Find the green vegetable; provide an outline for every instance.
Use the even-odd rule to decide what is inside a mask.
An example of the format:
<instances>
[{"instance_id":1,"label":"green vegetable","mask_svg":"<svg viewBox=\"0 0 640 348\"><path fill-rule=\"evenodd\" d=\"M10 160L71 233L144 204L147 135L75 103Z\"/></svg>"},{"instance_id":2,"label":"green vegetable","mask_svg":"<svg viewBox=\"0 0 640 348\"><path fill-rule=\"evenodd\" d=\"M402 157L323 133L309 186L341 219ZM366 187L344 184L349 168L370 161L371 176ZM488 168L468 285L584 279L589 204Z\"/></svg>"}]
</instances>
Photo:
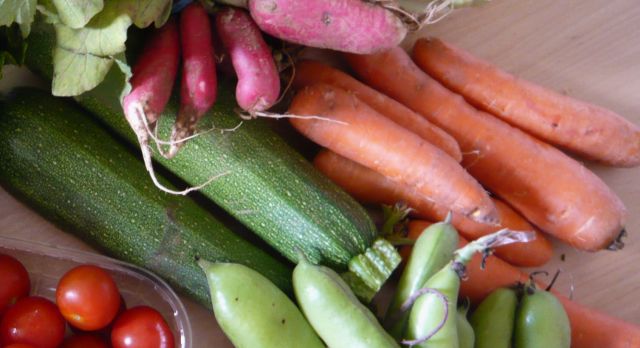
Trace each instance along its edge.
<instances>
[{"instance_id":1,"label":"green vegetable","mask_svg":"<svg viewBox=\"0 0 640 348\"><path fill-rule=\"evenodd\" d=\"M53 222L113 257L150 269L165 279L177 289L204 304L210 303L206 278L194 260L196 256L222 262L242 263L260 272L287 292L291 289L289 268L232 232L205 210L188 198L161 193L150 182L140 160L70 101L50 96L49 92L30 89L19 89L0 104L0 184Z\"/></svg>"},{"instance_id":2,"label":"green vegetable","mask_svg":"<svg viewBox=\"0 0 640 348\"><path fill-rule=\"evenodd\" d=\"M324 176L272 131L264 120L247 121L233 131L221 132L220 129L237 127L240 121L234 112L233 88L226 84L220 87L216 107L200 122L204 130L216 127L217 131L207 133L190 140L176 157L170 160L157 156L158 162L193 186L201 185L214 175L223 175L199 191L215 202L293 262L297 259L296 251L302 251L314 262L333 267L340 271L349 269L353 279L362 281L357 284L368 288L363 297L368 299L389 276L400 260L396 251L383 240L375 249L384 251L376 254L375 262L350 262L353 258L365 253L373 244L377 234L374 224L361 206ZM78 101L105 124L133 144L137 144L137 139L124 117L119 99L125 77L116 69L112 69L103 84L79 97ZM27 57L27 66L44 75L51 78L51 51L54 37L48 25L35 25L28 42L30 51ZM160 134L168 139L178 108L177 102L173 100L169 104L158 125Z\"/></svg>"},{"instance_id":3,"label":"green vegetable","mask_svg":"<svg viewBox=\"0 0 640 348\"><path fill-rule=\"evenodd\" d=\"M417 347L438 348L443 348L458 347L459 343L457 330L456 305L460 283L460 278L454 267L454 263L450 262L423 284L423 288L427 288L437 291L446 297L446 303L441 297L431 292L421 295L414 303L409 316L406 332L407 336L410 340L420 340L429 337L426 341L416 344Z\"/></svg>"},{"instance_id":4,"label":"green vegetable","mask_svg":"<svg viewBox=\"0 0 640 348\"><path fill-rule=\"evenodd\" d=\"M296 297L303 312L315 330L329 347L369 348L386 347L399 347L395 341L382 327L375 316L359 301L349 287L338 274L329 268L312 264L305 257L301 258L293 273L293 284Z\"/></svg>"},{"instance_id":5,"label":"green vegetable","mask_svg":"<svg viewBox=\"0 0 640 348\"><path fill-rule=\"evenodd\" d=\"M476 348L507 348L511 347L516 309L518 300L515 290L507 288L501 288L494 291L480 303L471 317L471 323L474 329L476 340Z\"/></svg>"},{"instance_id":6,"label":"green vegetable","mask_svg":"<svg viewBox=\"0 0 640 348\"><path fill-rule=\"evenodd\" d=\"M516 232L505 229L482 237L455 251L453 260L434 275L422 285L422 289L427 289L431 291L419 296L411 309L407 330L408 340L402 342L413 346L433 348L457 347L459 343L455 316L457 300L462 276L464 275L466 266L471 260L474 254L479 252L486 253L492 248L516 242L527 242L536 236L530 232Z\"/></svg>"},{"instance_id":7,"label":"green vegetable","mask_svg":"<svg viewBox=\"0 0 640 348\"><path fill-rule=\"evenodd\" d=\"M200 259L199 264L207 276L209 284L214 313L221 328L236 347L260 347L264 348L297 347L311 348L324 346L319 338L296 306L285 294L266 278L255 271L243 265L231 263L211 263Z\"/></svg>"},{"instance_id":8,"label":"green vegetable","mask_svg":"<svg viewBox=\"0 0 640 348\"><path fill-rule=\"evenodd\" d=\"M554 295L547 291L536 289L532 282L532 284L527 285L516 314L514 337L514 348L569 348L571 345L571 332L569 319L561 303Z\"/></svg>"},{"instance_id":9,"label":"green vegetable","mask_svg":"<svg viewBox=\"0 0 640 348\"><path fill-rule=\"evenodd\" d=\"M385 322L386 326L390 327L390 331L397 339L402 338L408 317L408 311L399 316L400 308L431 276L441 269L451 260L458 245L458 233L452 225L448 222L441 222L429 226L418 238L413 246L412 251L405 268L401 276L393 298L386 315Z\"/></svg>"},{"instance_id":10,"label":"green vegetable","mask_svg":"<svg viewBox=\"0 0 640 348\"><path fill-rule=\"evenodd\" d=\"M475 340L475 336L474 331L472 327L467 318L468 306L468 301L467 305L458 307L456 315L456 322L459 345L459 348L474 348Z\"/></svg>"}]
</instances>

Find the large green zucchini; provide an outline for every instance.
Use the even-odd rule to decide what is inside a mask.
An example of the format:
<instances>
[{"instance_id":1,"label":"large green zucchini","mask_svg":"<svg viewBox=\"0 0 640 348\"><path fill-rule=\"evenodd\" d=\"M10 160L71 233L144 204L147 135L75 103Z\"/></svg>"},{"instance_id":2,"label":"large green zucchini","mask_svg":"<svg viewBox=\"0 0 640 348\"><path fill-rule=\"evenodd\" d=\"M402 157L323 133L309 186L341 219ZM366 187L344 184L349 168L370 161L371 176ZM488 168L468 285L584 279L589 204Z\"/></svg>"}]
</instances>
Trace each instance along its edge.
<instances>
[{"instance_id":1,"label":"large green zucchini","mask_svg":"<svg viewBox=\"0 0 640 348\"><path fill-rule=\"evenodd\" d=\"M215 174L228 173L199 191L215 202L290 260L297 261L299 251L303 252L309 260L341 270L351 269L350 282L363 280L375 293L398 263L398 256L388 242L378 241L374 249L383 248L380 252L366 253L367 249L372 247L377 234L376 228L363 208L349 196L313 168L313 166L272 131L264 120L251 120L231 132L209 132L189 141L173 159L169 160L156 156L159 163L191 185L197 186ZM137 144L137 139L124 118L119 99L123 76L117 68L113 68L103 83L93 90L76 99L105 124L133 144ZM52 77L51 54L55 36L50 26L41 23L34 25L28 44L27 65L33 70L47 77ZM234 111L236 106L231 85L221 85L216 106L201 123L202 130L215 126L220 129L236 127L240 120ZM177 101L172 100L162 116L158 131L167 138L178 109ZM365 255L372 260L366 260L354 261L357 255Z\"/></svg>"},{"instance_id":2,"label":"large green zucchini","mask_svg":"<svg viewBox=\"0 0 640 348\"><path fill-rule=\"evenodd\" d=\"M72 101L52 97L49 92L32 89L19 89L0 104L0 183L47 218L113 257L139 265L155 272L180 291L191 296L206 306L210 306L206 277L194 260L198 256L204 259L242 263L260 272L286 291L291 289L290 268L231 231L204 209L189 198L162 193L151 184L141 161Z\"/></svg>"}]
</instances>

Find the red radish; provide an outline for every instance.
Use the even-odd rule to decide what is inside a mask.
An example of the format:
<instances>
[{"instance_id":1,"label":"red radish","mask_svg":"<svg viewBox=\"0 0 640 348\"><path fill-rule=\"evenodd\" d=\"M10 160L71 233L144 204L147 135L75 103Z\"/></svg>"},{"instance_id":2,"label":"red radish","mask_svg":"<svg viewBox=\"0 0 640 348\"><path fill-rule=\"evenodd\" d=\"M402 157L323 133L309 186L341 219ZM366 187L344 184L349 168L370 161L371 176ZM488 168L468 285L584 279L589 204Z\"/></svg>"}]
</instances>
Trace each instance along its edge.
<instances>
[{"instance_id":1,"label":"red radish","mask_svg":"<svg viewBox=\"0 0 640 348\"><path fill-rule=\"evenodd\" d=\"M212 39L211 25L208 14L202 5L196 2L183 9L180 15L180 40L183 58L182 65L181 98L180 109L171 136L171 144L167 157L173 157L184 142L183 140L194 133L196 124L213 105L216 99L217 89L215 54Z\"/></svg>"},{"instance_id":2,"label":"red radish","mask_svg":"<svg viewBox=\"0 0 640 348\"><path fill-rule=\"evenodd\" d=\"M230 7L226 7L216 15L216 27L219 35L231 58L232 63L238 77L238 83L236 89L236 99L239 106L244 110L252 114L256 112L265 111L278 101L280 90L280 84L279 75L269 47L265 42L260 31L246 11Z\"/></svg>"},{"instance_id":3,"label":"red radish","mask_svg":"<svg viewBox=\"0 0 640 348\"><path fill-rule=\"evenodd\" d=\"M283 40L308 46L362 54L374 53L391 48L399 44L407 34L407 29L401 20L395 15L381 6L360 0L249 0L249 8L251 15L261 29L267 33Z\"/></svg>"},{"instance_id":4,"label":"red radish","mask_svg":"<svg viewBox=\"0 0 640 348\"><path fill-rule=\"evenodd\" d=\"M174 19L169 19L165 25L155 31L143 51L133 69L133 75L130 81L132 88L131 92L124 97L123 104L125 116L138 139L146 168L150 175L156 187L168 193L177 194L187 194L191 189L180 192L169 189L162 185L157 179L153 168L151 151L149 147L149 140L150 126L153 126L160 116L170 98L177 72L179 60L179 38L178 27Z\"/></svg>"}]
</instances>

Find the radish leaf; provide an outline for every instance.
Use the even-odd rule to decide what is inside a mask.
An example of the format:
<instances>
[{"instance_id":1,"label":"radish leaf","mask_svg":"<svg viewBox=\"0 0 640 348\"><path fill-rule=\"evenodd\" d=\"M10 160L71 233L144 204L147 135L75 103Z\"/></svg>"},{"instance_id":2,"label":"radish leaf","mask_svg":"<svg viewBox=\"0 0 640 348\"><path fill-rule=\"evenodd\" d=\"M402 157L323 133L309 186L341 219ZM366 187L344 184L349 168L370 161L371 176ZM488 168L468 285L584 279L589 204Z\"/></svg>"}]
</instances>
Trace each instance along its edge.
<instances>
[{"instance_id":1,"label":"radish leaf","mask_svg":"<svg viewBox=\"0 0 640 348\"><path fill-rule=\"evenodd\" d=\"M55 7L62 22L66 25L72 28L77 29L84 27L88 23L91 18L103 10L104 5L102 0L52 0Z\"/></svg>"},{"instance_id":2,"label":"radish leaf","mask_svg":"<svg viewBox=\"0 0 640 348\"><path fill-rule=\"evenodd\" d=\"M27 37L29 35L36 11L36 0L0 0L0 26L10 26L13 22L19 24L23 37Z\"/></svg>"}]
</instances>

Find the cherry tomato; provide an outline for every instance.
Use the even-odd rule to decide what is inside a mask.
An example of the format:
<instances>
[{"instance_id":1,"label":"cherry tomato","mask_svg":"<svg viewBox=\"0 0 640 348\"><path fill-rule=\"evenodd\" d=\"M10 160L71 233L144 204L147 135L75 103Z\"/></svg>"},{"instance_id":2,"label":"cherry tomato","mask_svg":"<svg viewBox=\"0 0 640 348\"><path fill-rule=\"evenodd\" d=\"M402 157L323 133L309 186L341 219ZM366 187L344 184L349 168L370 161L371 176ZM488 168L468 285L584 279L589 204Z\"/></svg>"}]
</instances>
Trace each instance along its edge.
<instances>
[{"instance_id":1,"label":"cherry tomato","mask_svg":"<svg viewBox=\"0 0 640 348\"><path fill-rule=\"evenodd\" d=\"M53 302L41 297L32 296L20 299L16 304L10 307L6 312L0 323L0 342L5 345L16 343L21 343L30 344L42 348L53 348L58 346L63 340L65 329L65 324L64 319Z\"/></svg>"},{"instance_id":2,"label":"cherry tomato","mask_svg":"<svg viewBox=\"0 0 640 348\"><path fill-rule=\"evenodd\" d=\"M115 320L111 335L111 343L114 348L128 348L132 347L141 348L175 348L174 337L167 323L159 312L152 308L145 306L137 306L126 311Z\"/></svg>"},{"instance_id":3,"label":"cherry tomato","mask_svg":"<svg viewBox=\"0 0 640 348\"><path fill-rule=\"evenodd\" d=\"M65 340L61 347L62 348L110 348L105 339L97 335L91 334L81 334L72 336Z\"/></svg>"},{"instance_id":4,"label":"cherry tomato","mask_svg":"<svg viewBox=\"0 0 640 348\"><path fill-rule=\"evenodd\" d=\"M91 265L83 265L75 268L66 273L60 280L56 292L56 301L64 318L73 326L85 331L92 331L106 327L115 317L120 307L120 295L117 286L111 276L100 267Z\"/></svg>"},{"instance_id":5,"label":"cherry tomato","mask_svg":"<svg viewBox=\"0 0 640 348\"><path fill-rule=\"evenodd\" d=\"M0 317L8 306L16 302L20 298L27 296L29 294L30 286L30 282L28 273L24 266L19 261L13 257L8 255L0 254L0 284L3 284L0 287Z\"/></svg>"},{"instance_id":6,"label":"cherry tomato","mask_svg":"<svg viewBox=\"0 0 640 348\"><path fill-rule=\"evenodd\" d=\"M34 346L29 344L17 343L13 343L15 344L12 344L4 346L4 348L38 348Z\"/></svg>"}]
</instances>

